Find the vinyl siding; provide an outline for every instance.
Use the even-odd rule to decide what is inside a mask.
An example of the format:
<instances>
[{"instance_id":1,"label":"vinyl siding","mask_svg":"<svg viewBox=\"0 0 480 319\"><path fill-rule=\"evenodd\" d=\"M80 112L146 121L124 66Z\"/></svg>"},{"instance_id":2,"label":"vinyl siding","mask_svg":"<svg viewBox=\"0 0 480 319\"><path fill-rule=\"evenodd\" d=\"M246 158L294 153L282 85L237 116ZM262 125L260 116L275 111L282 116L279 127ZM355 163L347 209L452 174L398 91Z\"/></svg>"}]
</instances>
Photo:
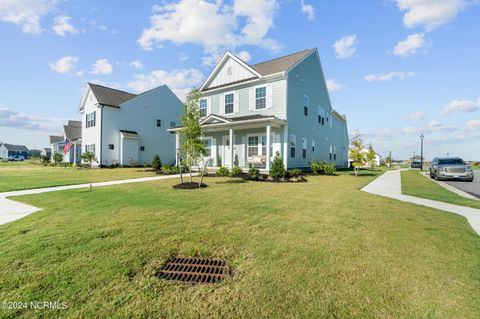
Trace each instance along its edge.
<instances>
[{"instance_id":1,"label":"vinyl siding","mask_svg":"<svg viewBox=\"0 0 480 319\"><path fill-rule=\"evenodd\" d=\"M340 167L345 166L346 156L346 152L348 148L348 135L345 122L339 120L331 114L332 109L319 59L317 53L313 53L288 72L288 88L287 115L289 130L288 135L295 135L296 139L296 154L295 158L290 158L290 150L288 153L288 167L292 168L296 167L307 168L310 160L322 160L334 163ZM333 123L331 128L330 123L325 120L325 125L318 124L318 106L324 107ZM302 159L302 138L307 138L307 154L306 159ZM330 146L335 146L337 151L337 160L329 160ZM308 116L304 116L304 95L309 96L309 107ZM315 152L312 154L311 143L315 139Z\"/></svg>"},{"instance_id":2,"label":"vinyl siding","mask_svg":"<svg viewBox=\"0 0 480 319\"><path fill-rule=\"evenodd\" d=\"M278 80L269 82L265 81L257 82L253 85L241 86L234 89L230 88L213 93L205 92L204 96L209 98L211 113L214 114L222 114L222 116L230 117L234 117L254 115L262 114L263 115L272 115L285 120L285 103L286 81L282 79L283 80ZM266 85L268 83L272 87L272 107L270 108L254 111L249 109L249 95L250 90L257 86ZM237 113L223 115L220 109L221 101L224 97L224 93L237 92L239 101L239 109Z\"/></svg>"}]
</instances>

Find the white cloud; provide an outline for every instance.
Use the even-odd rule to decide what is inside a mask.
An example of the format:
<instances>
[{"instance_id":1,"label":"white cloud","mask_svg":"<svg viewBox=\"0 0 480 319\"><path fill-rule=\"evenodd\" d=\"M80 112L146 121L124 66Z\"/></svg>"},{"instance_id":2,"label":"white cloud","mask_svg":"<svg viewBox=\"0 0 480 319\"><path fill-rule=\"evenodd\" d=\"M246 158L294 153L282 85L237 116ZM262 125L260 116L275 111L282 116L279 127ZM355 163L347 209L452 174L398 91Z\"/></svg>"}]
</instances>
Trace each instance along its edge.
<instances>
[{"instance_id":1,"label":"white cloud","mask_svg":"<svg viewBox=\"0 0 480 319\"><path fill-rule=\"evenodd\" d=\"M315 16L315 12L314 8L311 4L307 4L303 1L305 0L301 0L301 8L303 13L307 15L307 19L310 21L314 20Z\"/></svg>"},{"instance_id":2,"label":"white cloud","mask_svg":"<svg viewBox=\"0 0 480 319\"><path fill-rule=\"evenodd\" d=\"M415 112L411 114L408 117L408 119L414 121L418 120L422 120L425 119L426 115L424 112Z\"/></svg>"},{"instance_id":3,"label":"white cloud","mask_svg":"<svg viewBox=\"0 0 480 319\"><path fill-rule=\"evenodd\" d=\"M251 56L249 52L247 51L241 51L241 52L234 54L238 57L245 62L249 62L251 60Z\"/></svg>"},{"instance_id":4,"label":"white cloud","mask_svg":"<svg viewBox=\"0 0 480 319\"><path fill-rule=\"evenodd\" d=\"M427 126L432 129L434 128L438 128L443 126L444 125L437 120L434 119L430 121Z\"/></svg>"},{"instance_id":5,"label":"white cloud","mask_svg":"<svg viewBox=\"0 0 480 319\"><path fill-rule=\"evenodd\" d=\"M49 64L50 69L58 73L65 74L72 74L74 73L79 76L83 75L83 71L75 71L76 67L77 62L78 63L79 59L78 57L70 56L66 56L58 60Z\"/></svg>"},{"instance_id":6,"label":"white cloud","mask_svg":"<svg viewBox=\"0 0 480 319\"><path fill-rule=\"evenodd\" d=\"M93 74L109 74L113 72L113 66L109 63L107 59L99 59L94 63L92 71Z\"/></svg>"},{"instance_id":7,"label":"white cloud","mask_svg":"<svg viewBox=\"0 0 480 319\"><path fill-rule=\"evenodd\" d=\"M336 80L332 79L327 79L326 82L328 90L331 92L339 91L344 89L345 87L345 86L341 84L336 82Z\"/></svg>"},{"instance_id":8,"label":"white cloud","mask_svg":"<svg viewBox=\"0 0 480 319\"><path fill-rule=\"evenodd\" d=\"M465 128L472 131L475 130L480 130L480 120L470 120L465 124Z\"/></svg>"},{"instance_id":9,"label":"white cloud","mask_svg":"<svg viewBox=\"0 0 480 319\"><path fill-rule=\"evenodd\" d=\"M168 85L177 95L182 100L184 100L186 95L190 92L192 88L197 87L201 84L204 79L203 73L197 69L191 68L188 69L174 70L170 72L162 70L155 70L148 74L138 74L134 76L134 80L128 83L127 86L137 92L143 92L162 85Z\"/></svg>"},{"instance_id":10,"label":"white cloud","mask_svg":"<svg viewBox=\"0 0 480 319\"><path fill-rule=\"evenodd\" d=\"M135 60L130 63L130 64L133 68L138 69L143 69L144 67L143 63L142 62L138 60Z\"/></svg>"},{"instance_id":11,"label":"white cloud","mask_svg":"<svg viewBox=\"0 0 480 319\"><path fill-rule=\"evenodd\" d=\"M423 131L421 128L413 127L405 127L400 131L403 133L409 135L413 134L417 134Z\"/></svg>"},{"instance_id":12,"label":"white cloud","mask_svg":"<svg viewBox=\"0 0 480 319\"><path fill-rule=\"evenodd\" d=\"M333 45L336 55L337 58L342 59L347 59L351 57L355 54L356 51L357 37L356 35L348 35L350 36L345 36L335 42Z\"/></svg>"},{"instance_id":13,"label":"white cloud","mask_svg":"<svg viewBox=\"0 0 480 319\"><path fill-rule=\"evenodd\" d=\"M78 31L70 22L72 18L68 16L59 16L54 19L54 22L52 28L55 34L59 35L60 36L65 37L67 33L71 33L73 34L78 33Z\"/></svg>"},{"instance_id":14,"label":"white cloud","mask_svg":"<svg viewBox=\"0 0 480 319\"><path fill-rule=\"evenodd\" d=\"M27 33L38 34L42 32L42 28L40 24L40 18L50 12L54 7L57 1L55 0L4 0L0 2L0 21L13 23L21 28L22 32Z\"/></svg>"},{"instance_id":15,"label":"white cloud","mask_svg":"<svg viewBox=\"0 0 480 319\"><path fill-rule=\"evenodd\" d=\"M396 0L397 7L401 10L405 12L403 19L404 25L409 28L420 26L424 27L428 32L447 23L454 19L458 14L458 13L466 7L468 1L462 0Z\"/></svg>"},{"instance_id":16,"label":"white cloud","mask_svg":"<svg viewBox=\"0 0 480 319\"><path fill-rule=\"evenodd\" d=\"M365 80L369 82L380 81L390 81L394 79L401 79L401 80L414 76L415 72L404 72L394 71L388 73L370 74L365 76Z\"/></svg>"},{"instance_id":17,"label":"white cloud","mask_svg":"<svg viewBox=\"0 0 480 319\"><path fill-rule=\"evenodd\" d=\"M278 8L277 0L234 0L232 5L225 4L220 0L215 1L199 0L181 0L177 2L169 2L153 8L154 13L150 18L150 27L143 30L138 42L143 49L151 50L155 47L161 47L163 42L172 42L176 44L191 43L201 45L208 56L214 56L227 49L234 49L243 45L254 45L278 52L279 46L276 40L266 36L273 25L273 20Z\"/></svg>"},{"instance_id":18,"label":"white cloud","mask_svg":"<svg viewBox=\"0 0 480 319\"><path fill-rule=\"evenodd\" d=\"M476 100L478 101L470 100L454 100L444 107L444 108L441 113L441 115L445 115L451 113L458 112L462 112L466 113L473 112L480 110L480 98Z\"/></svg>"},{"instance_id":19,"label":"white cloud","mask_svg":"<svg viewBox=\"0 0 480 319\"><path fill-rule=\"evenodd\" d=\"M35 130L39 131L52 132L57 132L65 120L51 117L43 117L27 115L4 107L0 107L0 126Z\"/></svg>"},{"instance_id":20,"label":"white cloud","mask_svg":"<svg viewBox=\"0 0 480 319\"><path fill-rule=\"evenodd\" d=\"M394 52L393 50L394 55L399 56L403 56L403 57L412 55L416 54L418 50L427 46L424 35L425 34L419 33L415 34L413 34L408 36L405 40L398 42L394 48Z\"/></svg>"}]
</instances>

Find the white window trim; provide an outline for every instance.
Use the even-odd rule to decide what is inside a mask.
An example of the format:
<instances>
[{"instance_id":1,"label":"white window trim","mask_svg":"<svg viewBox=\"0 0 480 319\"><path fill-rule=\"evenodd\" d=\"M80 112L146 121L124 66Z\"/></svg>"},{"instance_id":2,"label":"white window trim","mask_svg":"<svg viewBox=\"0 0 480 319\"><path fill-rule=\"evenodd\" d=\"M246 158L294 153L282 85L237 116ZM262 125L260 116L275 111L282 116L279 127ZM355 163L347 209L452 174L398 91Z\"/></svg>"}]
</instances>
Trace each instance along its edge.
<instances>
[{"instance_id":1,"label":"white window trim","mask_svg":"<svg viewBox=\"0 0 480 319\"><path fill-rule=\"evenodd\" d=\"M238 96L236 93L236 91L229 91L231 92L227 92L223 93L222 97L222 101L221 106L222 107L221 114L226 115L236 114L235 109L236 98L238 98ZM233 112L231 113L226 113L225 110L226 106L225 99L226 95L228 95L231 94L233 95ZM207 106L208 108L208 103Z\"/></svg>"},{"instance_id":2,"label":"white window trim","mask_svg":"<svg viewBox=\"0 0 480 319\"><path fill-rule=\"evenodd\" d=\"M303 106L308 108L309 110L310 104L310 100L308 95L304 94L304 101ZM306 102L308 103L305 103Z\"/></svg>"},{"instance_id":3,"label":"white window trim","mask_svg":"<svg viewBox=\"0 0 480 319\"><path fill-rule=\"evenodd\" d=\"M268 109L268 88L267 84L264 84L260 85L253 87L253 93L254 97L253 102L253 107L252 111L256 112L260 111L264 111ZM256 94L256 90L260 88L265 88L265 108L259 109L256 108L256 100L257 102Z\"/></svg>"},{"instance_id":4,"label":"white window trim","mask_svg":"<svg viewBox=\"0 0 480 319\"><path fill-rule=\"evenodd\" d=\"M199 111L201 110L200 106L200 102L203 101L207 102L206 103L205 112L206 115L203 117L201 116L202 119L208 116L210 114L208 114L209 112L208 111L209 107L208 98L204 97L204 98L199 99Z\"/></svg>"},{"instance_id":5,"label":"white window trim","mask_svg":"<svg viewBox=\"0 0 480 319\"><path fill-rule=\"evenodd\" d=\"M262 154L262 151L263 148L262 143L262 137L266 137L266 133L252 133L246 135L246 142L247 152L245 155L245 156L247 159L251 159L253 157L249 157L248 154L248 148L250 147L248 143L249 137L258 137L258 145L257 143L258 150L258 154L261 154L257 156L266 156L266 154ZM272 142L270 146L272 147Z\"/></svg>"},{"instance_id":6,"label":"white window trim","mask_svg":"<svg viewBox=\"0 0 480 319\"><path fill-rule=\"evenodd\" d=\"M206 158L211 159L214 157L210 156L213 154L212 148L214 147L213 144L213 137L211 136L210 136L203 137L203 140L206 140L204 141L209 140L210 142L210 153L211 155Z\"/></svg>"}]
</instances>

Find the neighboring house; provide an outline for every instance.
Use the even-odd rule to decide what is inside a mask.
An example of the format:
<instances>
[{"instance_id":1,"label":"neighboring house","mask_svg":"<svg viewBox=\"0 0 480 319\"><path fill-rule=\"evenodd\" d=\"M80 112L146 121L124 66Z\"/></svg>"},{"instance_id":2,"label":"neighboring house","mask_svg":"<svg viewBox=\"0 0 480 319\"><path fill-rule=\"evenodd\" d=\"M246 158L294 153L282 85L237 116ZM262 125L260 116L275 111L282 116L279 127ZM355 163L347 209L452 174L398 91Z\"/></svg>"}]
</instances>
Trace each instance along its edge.
<instances>
[{"instance_id":1,"label":"neighboring house","mask_svg":"<svg viewBox=\"0 0 480 319\"><path fill-rule=\"evenodd\" d=\"M64 144L64 140L65 142L64 136L50 136L51 156L51 162L54 162L54 157L55 153L61 154L63 157Z\"/></svg>"},{"instance_id":2,"label":"neighboring house","mask_svg":"<svg viewBox=\"0 0 480 319\"><path fill-rule=\"evenodd\" d=\"M41 151L41 156L44 156L50 159L52 155L52 153L51 148L43 148Z\"/></svg>"},{"instance_id":3,"label":"neighboring house","mask_svg":"<svg viewBox=\"0 0 480 319\"><path fill-rule=\"evenodd\" d=\"M375 153L375 166L378 167L381 165L382 161L382 156L377 153ZM348 167L352 168L353 159L349 158L348 163ZM361 167L363 168L370 168L371 164L366 161L364 166ZM369 152L368 148L364 148L362 152L365 154L366 154Z\"/></svg>"},{"instance_id":4,"label":"neighboring house","mask_svg":"<svg viewBox=\"0 0 480 319\"><path fill-rule=\"evenodd\" d=\"M97 158L96 165L102 165L109 166L117 164L128 166L142 165L151 163L154 155L158 154L161 158L162 162L166 164L173 164L175 160L175 142L173 136L167 132L167 128L175 127L180 119L183 104L167 85L155 88L138 95L94 84L88 83L81 100L79 111L82 115L83 130L82 135L82 150L93 152Z\"/></svg>"},{"instance_id":5,"label":"neighboring house","mask_svg":"<svg viewBox=\"0 0 480 319\"><path fill-rule=\"evenodd\" d=\"M311 49L250 66L229 51L225 54L200 89L204 96L199 103L202 118L201 122L207 144L208 167L226 166L231 168L237 160L238 165L243 168L254 166L268 170L275 155L279 154L287 168L308 168L310 160L322 160L333 163L340 167L346 167L348 163L348 135L346 118L333 109L331 103L317 49ZM180 149L178 134L183 128L177 127L169 131L177 133L177 149Z\"/></svg>"},{"instance_id":6,"label":"neighboring house","mask_svg":"<svg viewBox=\"0 0 480 319\"><path fill-rule=\"evenodd\" d=\"M26 159L29 158L29 150L26 146L22 145L16 145L4 143L3 142L0 146L0 158L6 160L7 160L9 156L13 156L17 155L22 156Z\"/></svg>"}]
</instances>

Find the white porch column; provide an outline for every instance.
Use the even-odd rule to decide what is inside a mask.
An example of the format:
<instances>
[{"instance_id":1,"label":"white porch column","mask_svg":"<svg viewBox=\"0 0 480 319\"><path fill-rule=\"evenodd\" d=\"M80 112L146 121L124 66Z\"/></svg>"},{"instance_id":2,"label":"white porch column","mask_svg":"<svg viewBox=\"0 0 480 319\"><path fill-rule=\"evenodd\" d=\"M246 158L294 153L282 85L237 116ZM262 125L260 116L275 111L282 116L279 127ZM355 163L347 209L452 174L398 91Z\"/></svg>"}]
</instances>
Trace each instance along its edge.
<instances>
[{"instance_id":1,"label":"white porch column","mask_svg":"<svg viewBox=\"0 0 480 319\"><path fill-rule=\"evenodd\" d=\"M271 138L271 126L269 125L267 125L266 130L266 170L270 170L270 159L272 154L270 154Z\"/></svg>"},{"instance_id":2,"label":"white porch column","mask_svg":"<svg viewBox=\"0 0 480 319\"><path fill-rule=\"evenodd\" d=\"M230 152L230 168L231 170L234 166L234 147L233 134L233 130L231 127L229 130Z\"/></svg>"},{"instance_id":3,"label":"white porch column","mask_svg":"<svg viewBox=\"0 0 480 319\"><path fill-rule=\"evenodd\" d=\"M285 167L285 169L288 169L288 156L289 144L288 127L286 124L284 127L284 141L283 146L284 144L283 151L283 160Z\"/></svg>"},{"instance_id":4,"label":"white porch column","mask_svg":"<svg viewBox=\"0 0 480 319\"><path fill-rule=\"evenodd\" d=\"M177 132L175 132L175 150L176 154L175 165L178 166L181 164L179 162L180 158L180 134Z\"/></svg>"},{"instance_id":5,"label":"white porch column","mask_svg":"<svg viewBox=\"0 0 480 319\"><path fill-rule=\"evenodd\" d=\"M76 142L74 142L73 145L73 153L74 151L73 159L73 163L76 163L76 152L77 154L76 149Z\"/></svg>"}]
</instances>

